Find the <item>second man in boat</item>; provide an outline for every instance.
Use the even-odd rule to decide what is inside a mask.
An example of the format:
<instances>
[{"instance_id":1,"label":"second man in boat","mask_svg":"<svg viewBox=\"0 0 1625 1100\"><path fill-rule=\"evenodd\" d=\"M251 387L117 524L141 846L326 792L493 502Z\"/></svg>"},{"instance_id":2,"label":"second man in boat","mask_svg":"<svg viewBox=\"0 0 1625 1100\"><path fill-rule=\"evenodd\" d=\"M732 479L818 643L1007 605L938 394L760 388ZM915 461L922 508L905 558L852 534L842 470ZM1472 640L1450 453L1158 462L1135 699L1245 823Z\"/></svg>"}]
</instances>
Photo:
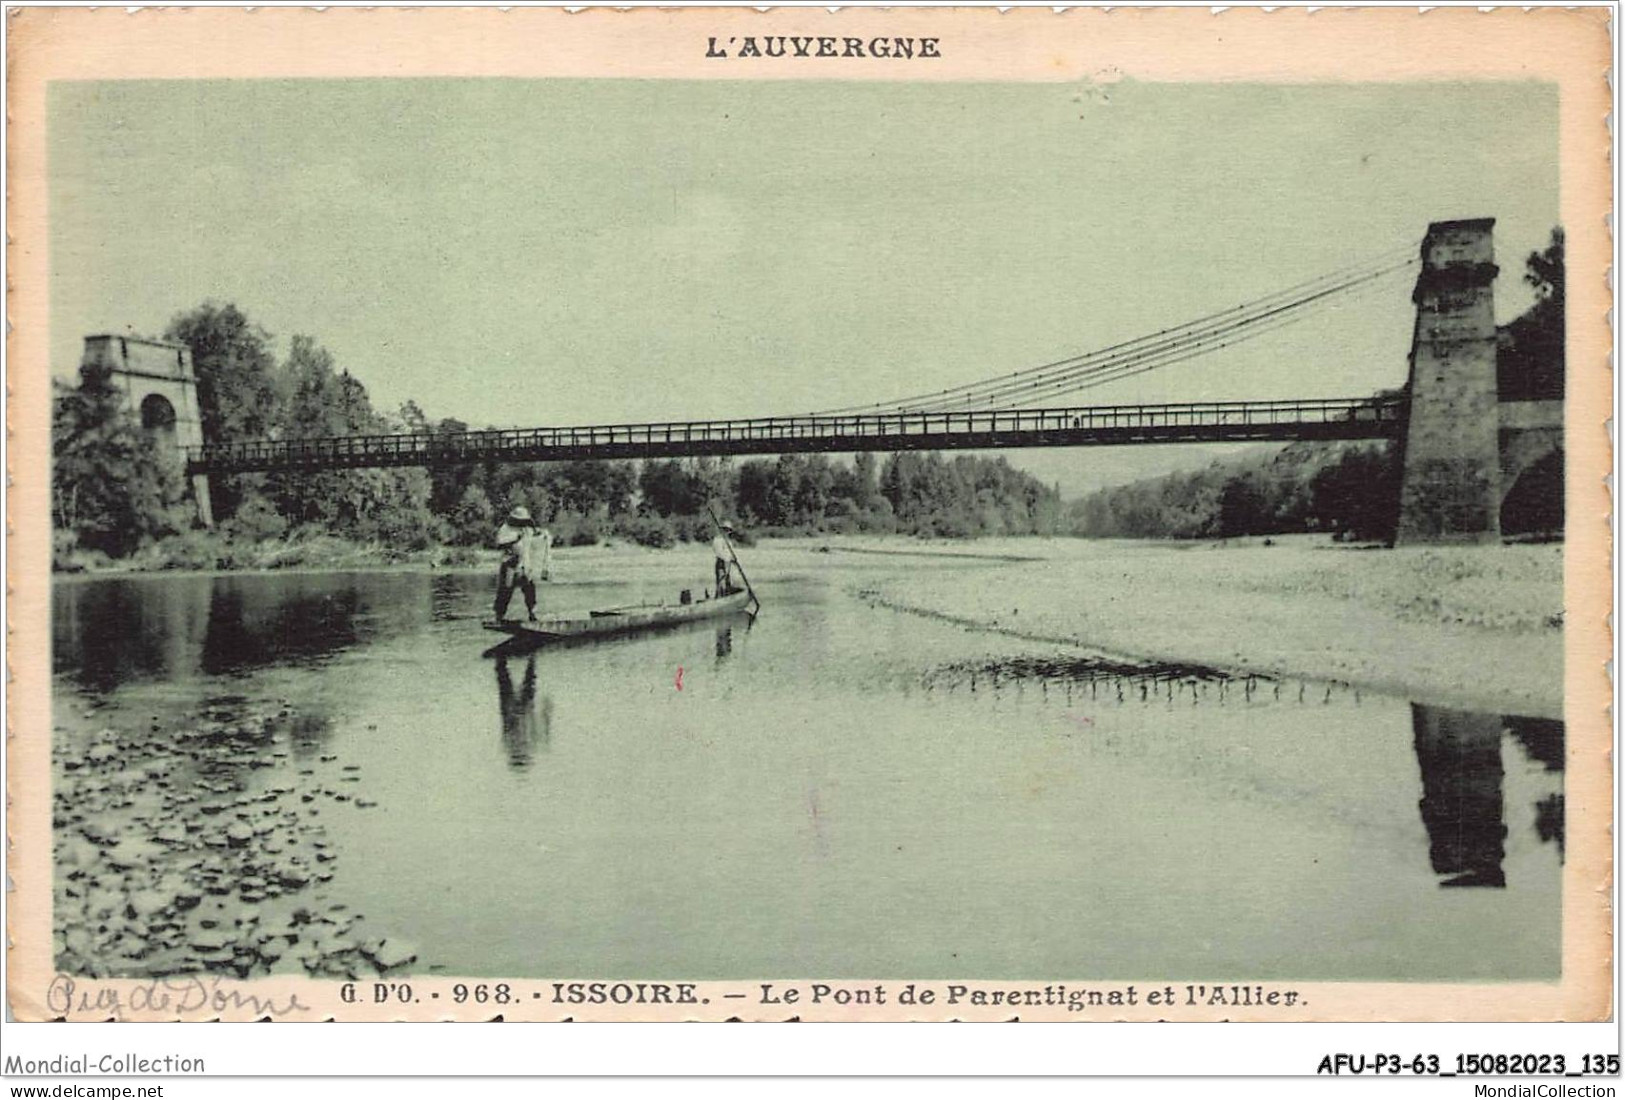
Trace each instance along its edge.
<instances>
[{"instance_id":1,"label":"second man in boat","mask_svg":"<svg viewBox=\"0 0 1625 1100\"><path fill-rule=\"evenodd\" d=\"M712 546L715 563L715 593L718 598L728 594L732 591L731 576L731 569L733 561L733 552L729 538L734 530L732 523L724 521L719 524L719 531L712 541Z\"/></svg>"}]
</instances>

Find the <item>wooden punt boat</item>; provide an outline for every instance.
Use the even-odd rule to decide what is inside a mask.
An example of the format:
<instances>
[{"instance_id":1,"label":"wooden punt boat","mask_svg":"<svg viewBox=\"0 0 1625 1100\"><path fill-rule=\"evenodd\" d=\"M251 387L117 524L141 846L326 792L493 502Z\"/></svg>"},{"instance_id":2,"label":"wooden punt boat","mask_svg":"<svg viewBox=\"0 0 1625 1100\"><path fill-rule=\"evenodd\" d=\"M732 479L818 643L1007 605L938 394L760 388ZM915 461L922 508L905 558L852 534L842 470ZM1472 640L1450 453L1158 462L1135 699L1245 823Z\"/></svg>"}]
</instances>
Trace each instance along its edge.
<instances>
[{"instance_id":1,"label":"wooden punt boat","mask_svg":"<svg viewBox=\"0 0 1625 1100\"><path fill-rule=\"evenodd\" d=\"M748 590L688 603L635 605L592 611L585 615L544 617L533 621L521 619L487 620L481 623L486 629L505 633L515 637L542 641L617 634L654 629L744 612L755 600Z\"/></svg>"}]
</instances>

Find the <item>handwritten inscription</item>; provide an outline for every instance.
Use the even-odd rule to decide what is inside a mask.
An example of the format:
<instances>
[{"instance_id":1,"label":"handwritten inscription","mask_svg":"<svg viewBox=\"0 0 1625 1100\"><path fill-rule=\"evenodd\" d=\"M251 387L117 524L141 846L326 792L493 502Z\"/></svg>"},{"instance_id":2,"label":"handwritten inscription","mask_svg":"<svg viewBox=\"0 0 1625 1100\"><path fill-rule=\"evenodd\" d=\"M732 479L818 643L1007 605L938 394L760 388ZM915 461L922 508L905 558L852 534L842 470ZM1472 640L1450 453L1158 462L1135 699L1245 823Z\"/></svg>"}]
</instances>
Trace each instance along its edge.
<instances>
[{"instance_id":1,"label":"handwritten inscription","mask_svg":"<svg viewBox=\"0 0 1625 1100\"><path fill-rule=\"evenodd\" d=\"M310 1006L303 1004L295 993L280 997L252 995L225 985L222 978L210 976L172 977L119 986L94 984L58 974L49 985L46 998L49 1010L57 1015L123 1020L133 1016L198 1014L242 1016L257 1019L269 1016L278 1018L310 1012Z\"/></svg>"}]
</instances>

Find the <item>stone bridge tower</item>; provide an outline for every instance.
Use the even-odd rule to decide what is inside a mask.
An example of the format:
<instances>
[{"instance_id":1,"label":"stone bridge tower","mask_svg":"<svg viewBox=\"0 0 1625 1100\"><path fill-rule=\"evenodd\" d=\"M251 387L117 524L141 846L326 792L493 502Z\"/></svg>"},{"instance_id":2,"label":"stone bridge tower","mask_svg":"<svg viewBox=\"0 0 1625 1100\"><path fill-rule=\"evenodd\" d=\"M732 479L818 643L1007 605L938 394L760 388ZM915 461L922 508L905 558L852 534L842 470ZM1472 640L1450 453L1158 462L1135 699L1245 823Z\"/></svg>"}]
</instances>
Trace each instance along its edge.
<instances>
[{"instance_id":1,"label":"stone bridge tower","mask_svg":"<svg viewBox=\"0 0 1625 1100\"><path fill-rule=\"evenodd\" d=\"M138 414L143 428L157 435L176 449L203 444L202 427L190 350L186 346L130 336L105 334L86 336L80 371L97 370L107 371L114 385L125 393L131 409ZM206 526L213 526L209 484L206 474L191 477L191 488L200 521Z\"/></svg>"},{"instance_id":2,"label":"stone bridge tower","mask_svg":"<svg viewBox=\"0 0 1625 1100\"><path fill-rule=\"evenodd\" d=\"M1401 483L1396 545L1454 541L1494 541L1500 539L1500 412L1497 376L1497 340L1493 288L1498 269L1494 261L1492 218L1432 223L1422 245L1422 267L1413 296L1417 309L1410 361L1409 417L1402 445Z\"/></svg>"}]
</instances>

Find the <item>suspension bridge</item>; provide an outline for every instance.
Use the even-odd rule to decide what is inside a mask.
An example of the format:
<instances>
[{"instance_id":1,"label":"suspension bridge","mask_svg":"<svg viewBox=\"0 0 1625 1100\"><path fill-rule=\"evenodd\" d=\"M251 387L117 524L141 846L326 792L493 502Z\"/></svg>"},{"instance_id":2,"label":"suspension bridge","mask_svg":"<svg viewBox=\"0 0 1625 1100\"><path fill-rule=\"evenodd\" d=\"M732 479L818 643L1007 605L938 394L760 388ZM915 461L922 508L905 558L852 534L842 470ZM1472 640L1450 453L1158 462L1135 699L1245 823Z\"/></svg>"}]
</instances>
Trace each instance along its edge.
<instances>
[{"instance_id":1,"label":"suspension bridge","mask_svg":"<svg viewBox=\"0 0 1625 1100\"><path fill-rule=\"evenodd\" d=\"M1531 455L1561 446L1561 401L1519 402L1524 408L1507 408L1496 391L1497 332L1493 309L1493 219L1432 223L1420 249L1408 246L1349 265L1248 302L1129 340L957 387L874 403L780 417L582 425L456 432L412 432L315 438L204 442L187 349L112 336L87 338L86 356L123 379L148 428L173 431L207 519L207 477L247 472L593 459L1224 442L1395 439L1404 450L1400 533L1402 541L1495 537L1503 480L1509 487ZM1086 391L1230 349L1304 322L1400 278L1413 279L1416 318L1407 388L1398 394L1254 401L1094 405L1075 401Z\"/></svg>"},{"instance_id":2,"label":"suspension bridge","mask_svg":"<svg viewBox=\"0 0 1625 1100\"><path fill-rule=\"evenodd\" d=\"M1373 438L1394 435L1403 410L1396 401L1337 399L1101 406L1048 404L1057 399L1230 348L1301 322L1340 301L1415 267L1418 257L1388 253L1229 309L1128 341L971 384L896 400L785 417L549 427L440 434L423 432L290 440L257 440L187 447L188 468L195 474L484 462L925 449L975 449L1145 443Z\"/></svg>"},{"instance_id":3,"label":"suspension bridge","mask_svg":"<svg viewBox=\"0 0 1625 1100\"><path fill-rule=\"evenodd\" d=\"M1382 438L1397 436L1405 402L1392 398L1099 406L984 412L921 412L677 422L467 432L366 435L290 441L261 441L187 449L192 474L396 466L435 466L473 463L829 452L977 449L1143 443L1230 442Z\"/></svg>"}]
</instances>

